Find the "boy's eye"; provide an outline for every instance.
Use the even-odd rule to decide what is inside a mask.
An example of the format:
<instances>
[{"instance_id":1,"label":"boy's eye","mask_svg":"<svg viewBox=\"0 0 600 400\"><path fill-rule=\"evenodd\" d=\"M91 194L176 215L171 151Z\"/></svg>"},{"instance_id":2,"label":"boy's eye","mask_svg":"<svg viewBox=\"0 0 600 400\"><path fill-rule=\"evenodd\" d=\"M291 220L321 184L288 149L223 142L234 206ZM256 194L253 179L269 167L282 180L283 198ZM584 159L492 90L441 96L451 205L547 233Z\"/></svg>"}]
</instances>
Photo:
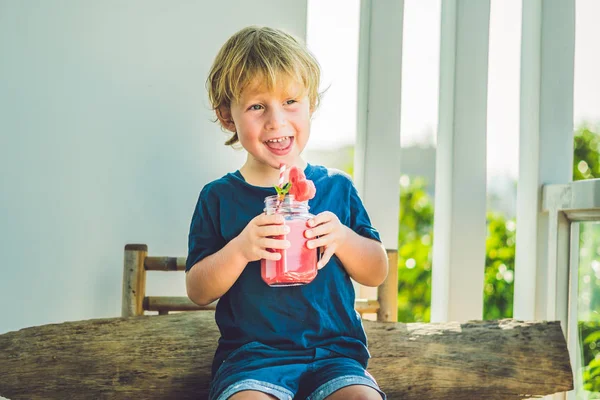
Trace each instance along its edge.
<instances>
[{"instance_id":1,"label":"boy's eye","mask_svg":"<svg viewBox=\"0 0 600 400\"><path fill-rule=\"evenodd\" d=\"M262 106L259 104L255 104L251 106L250 105L249 110L258 110L262 109Z\"/></svg>"},{"instance_id":2,"label":"boy's eye","mask_svg":"<svg viewBox=\"0 0 600 400\"><path fill-rule=\"evenodd\" d=\"M293 99L289 99L291 100L287 100L286 103L288 105L290 105L296 103L297 101Z\"/></svg>"}]
</instances>

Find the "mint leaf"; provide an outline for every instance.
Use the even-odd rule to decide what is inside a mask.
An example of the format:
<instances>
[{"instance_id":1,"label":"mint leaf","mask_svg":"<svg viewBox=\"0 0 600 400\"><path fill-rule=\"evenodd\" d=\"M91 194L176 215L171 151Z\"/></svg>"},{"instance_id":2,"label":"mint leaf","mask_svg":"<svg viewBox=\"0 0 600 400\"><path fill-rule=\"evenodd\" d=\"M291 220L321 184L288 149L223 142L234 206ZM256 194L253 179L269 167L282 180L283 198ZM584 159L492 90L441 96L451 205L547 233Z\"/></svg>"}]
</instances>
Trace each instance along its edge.
<instances>
[{"instance_id":1,"label":"mint leaf","mask_svg":"<svg viewBox=\"0 0 600 400\"><path fill-rule=\"evenodd\" d=\"M284 197L288 194L291 187L292 186L290 182L289 182L284 185L282 186L284 187L274 186L274 187L277 193L277 195L280 201L283 201Z\"/></svg>"}]
</instances>

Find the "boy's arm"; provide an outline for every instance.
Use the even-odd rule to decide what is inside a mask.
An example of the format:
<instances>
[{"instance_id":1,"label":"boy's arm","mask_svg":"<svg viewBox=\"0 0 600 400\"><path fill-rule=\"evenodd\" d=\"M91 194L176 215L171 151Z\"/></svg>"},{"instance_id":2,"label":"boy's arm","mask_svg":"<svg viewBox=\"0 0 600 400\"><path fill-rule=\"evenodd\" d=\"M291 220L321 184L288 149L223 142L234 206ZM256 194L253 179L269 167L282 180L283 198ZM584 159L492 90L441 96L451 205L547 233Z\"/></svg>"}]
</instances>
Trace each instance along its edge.
<instances>
[{"instance_id":1,"label":"boy's arm","mask_svg":"<svg viewBox=\"0 0 600 400\"><path fill-rule=\"evenodd\" d=\"M248 262L239 248L237 238L231 241L220 250L196 263L186 274L186 287L188 297L195 303L202 306L209 304L219 298L228 291L238 278L246 266Z\"/></svg>"},{"instance_id":2,"label":"boy's arm","mask_svg":"<svg viewBox=\"0 0 600 400\"><path fill-rule=\"evenodd\" d=\"M280 236L289 233L289 227L284 225L283 217L277 214L271 215L260 214L248 223L242 232L218 251L204 258L195 264L186 274L186 286L188 297L195 303L202 306L210 303L216 300L226 293L237 280L249 262L256 261L262 258L269 260L279 260L281 256L279 252L270 252L266 249L287 249L291 243L287 240L276 239L272 236Z\"/></svg>"},{"instance_id":3,"label":"boy's arm","mask_svg":"<svg viewBox=\"0 0 600 400\"><path fill-rule=\"evenodd\" d=\"M388 259L386 251L383 245L376 240L364 237L356 233L346 226L342 225L345 232L345 239L336 250L335 253L342 263L349 275L357 282L366 286L376 287L383 283L388 274Z\"/></svg>"},{"instance_id":4,"label":"boy's arm","mask_svg":"<svg viewBox=\"0 0 600 400\"><path fill-rule=\"evenodd\" d=\"M305 238L310 239L307 243L308 248L324 247L325 250L319 263L319 268L323 268L334 254L338 257L346 270L353 279L363 285L375 287L384 282L388 272L388 263L386 250L380 242L375 239L368 238L358 234L352 229L341 223L337 215L326 210L307 222L309 228L305 233Z\"/></svg>"}]
</instances>

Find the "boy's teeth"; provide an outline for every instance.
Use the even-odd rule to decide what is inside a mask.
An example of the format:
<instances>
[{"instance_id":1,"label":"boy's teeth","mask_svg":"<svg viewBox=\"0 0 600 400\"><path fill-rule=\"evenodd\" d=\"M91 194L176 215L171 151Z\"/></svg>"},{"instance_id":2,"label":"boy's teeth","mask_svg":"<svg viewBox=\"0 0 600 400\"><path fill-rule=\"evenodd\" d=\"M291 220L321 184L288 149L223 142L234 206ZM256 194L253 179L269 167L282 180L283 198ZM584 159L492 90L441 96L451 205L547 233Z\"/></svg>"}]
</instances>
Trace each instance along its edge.
<instances>
[{"instance_id":1,"label":"boy's teeth","mask_svg":"<svg viewBox=\"0 0 600 400\"><path fill-rule=\"evenodd\" d=\"M265 142L269 147L276 149L283 149L288 147L290 143L290 137L281 137L283 138L272 139Z\"/></svg>"}]
</instances>

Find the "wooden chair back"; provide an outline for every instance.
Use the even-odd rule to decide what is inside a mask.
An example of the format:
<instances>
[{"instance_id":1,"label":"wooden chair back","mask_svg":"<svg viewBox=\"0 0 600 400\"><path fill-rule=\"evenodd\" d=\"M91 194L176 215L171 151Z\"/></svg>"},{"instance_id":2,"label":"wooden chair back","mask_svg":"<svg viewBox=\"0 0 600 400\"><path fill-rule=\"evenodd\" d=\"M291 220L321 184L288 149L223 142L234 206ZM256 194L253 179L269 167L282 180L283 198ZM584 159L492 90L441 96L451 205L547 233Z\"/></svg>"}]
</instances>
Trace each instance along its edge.
<instances>
[{"instance_id":1,"label":"wooden chair back","mask_svg":"<svg viewBox=\"0 0 600 400\"><path fill-rule=\"evenodd\" d=\"M122 317L144 315L145 311L154 311L163 316L174 311L184 311L215 310L217 301L205 306L200 306L192 302L188 297L158 296L146 296L146 271L161 271L170 272L185 271L186 257L148 256L148 246L144 244L126 244L124 252L124 263L122 305ZM377 288L377 299L356 299L355 308L361 315L367 313L376 313L378 321L397 322L397 299L398 295L397 264L397 250L388 250L389 273L384 283Z\"/></svg>"}]
</instances>

